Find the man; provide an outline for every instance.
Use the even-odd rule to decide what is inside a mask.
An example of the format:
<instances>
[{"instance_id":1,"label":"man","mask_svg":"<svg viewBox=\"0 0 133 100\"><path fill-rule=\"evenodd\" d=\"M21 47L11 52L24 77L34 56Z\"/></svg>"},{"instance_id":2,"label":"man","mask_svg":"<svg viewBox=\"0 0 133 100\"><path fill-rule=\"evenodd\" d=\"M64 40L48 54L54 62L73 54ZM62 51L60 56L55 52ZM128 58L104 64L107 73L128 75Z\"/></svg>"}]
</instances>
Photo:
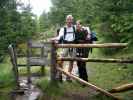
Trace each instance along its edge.
<instances>
[{"instance_id":1,"label":"man","mask_svg":"<svg viewBox=\"0 0 133 100\"><path fill-rule=\"evenodd\" d=\"M63 43L74 43L75 39L75 28L73 24L73 16L71 15L67 15L66 18L66 23L65 27L62 27L59 32L59 35L56 37L51 40L53 40L60 41L61 39ZM65 48L63 51L62 56L65 57L69 55L71 57L77 54L74 54L74 49L70 48ZM73 66L73 61L70 61L69 63L68 72L70 72L71 74ZM66 80L71 81L69 77L67 77Z\"/></svg>"}]
</instances>

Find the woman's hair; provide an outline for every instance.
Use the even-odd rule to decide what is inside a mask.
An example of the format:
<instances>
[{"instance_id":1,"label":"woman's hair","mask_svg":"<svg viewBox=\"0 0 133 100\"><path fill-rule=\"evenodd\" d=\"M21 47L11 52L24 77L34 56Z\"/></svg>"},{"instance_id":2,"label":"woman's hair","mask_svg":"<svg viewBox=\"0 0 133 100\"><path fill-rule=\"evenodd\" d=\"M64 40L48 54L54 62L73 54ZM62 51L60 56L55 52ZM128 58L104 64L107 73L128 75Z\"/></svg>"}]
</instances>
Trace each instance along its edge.
<instances>
[{"instance_id":1,"label":"woman's hair","mask_svg":"<svg viewBox=\"0 0 133 100\"><path fill-rule=\"evenodd\" d=\"M76 23L79 22L81 25L82 23L82 21L81 20L77 20Z\"/></svg>"}]
</instances>

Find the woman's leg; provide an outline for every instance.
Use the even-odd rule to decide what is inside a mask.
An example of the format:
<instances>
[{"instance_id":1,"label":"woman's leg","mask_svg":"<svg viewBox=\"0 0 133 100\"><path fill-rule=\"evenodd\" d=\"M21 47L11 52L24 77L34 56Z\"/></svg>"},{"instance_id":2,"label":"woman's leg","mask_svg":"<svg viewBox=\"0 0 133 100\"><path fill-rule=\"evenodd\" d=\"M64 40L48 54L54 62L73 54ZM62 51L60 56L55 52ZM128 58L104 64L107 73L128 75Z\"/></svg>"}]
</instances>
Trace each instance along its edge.
<instances>
[{"instance_id":1,"label":"woman's leg","mask_svg":"<svg viewBox=\"0 0 133 100\"><path fill-rule=\"evenodd\" d=\"M87 81L88 81L88 77L86 67L86 62L77 61L79 62L77 62L79 73L79 77L84 80Z\"/></svg>"}]
</instances>

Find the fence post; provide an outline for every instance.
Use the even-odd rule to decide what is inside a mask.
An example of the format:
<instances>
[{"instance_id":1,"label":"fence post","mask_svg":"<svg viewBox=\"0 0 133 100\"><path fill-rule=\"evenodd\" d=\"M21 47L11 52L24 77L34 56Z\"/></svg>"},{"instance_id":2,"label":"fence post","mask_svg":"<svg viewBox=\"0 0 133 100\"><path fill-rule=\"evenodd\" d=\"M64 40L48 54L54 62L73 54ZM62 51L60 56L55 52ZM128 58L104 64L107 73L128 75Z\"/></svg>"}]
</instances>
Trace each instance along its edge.
<instances>
[{"instance_id":1,"label":"fence post","mask_svg":"<svg viewBox=\"0 0 133 100\"><path fill-rule=\"evenodd\" d=\"M56 75L57 71L56 66L57 65L56 62L56 54L57 56L56 51L55 43L53 42L51 42L51 70L50 68L51 76L51 82L56 82Z\"/></svg>"},{"instance_id":2,"label":"fence post","mask_svg":"<svg viewBox=\"0 0 133 100\"><path fill-rule=\"evenodd\" d=\"M29 62L31 55L31 47L30 49L31 45L31 41L30 39L27 43L27 71L28 75L27 80L29 85L31 82L31 67L29 63Z\"/></svg>"},{"instance_id":3,"label":"fence post","mask_svg":"<svg viewBox=\"0 0 133 100\"><path fill-rule=\"evenodd\" d=\"M10 44L8 48L11 60L11 62L13 66L12 70L13 70L16 84L16 88L19 89L20 85L19 84L19 77L17 65L16 57L15 53L17 52L15 52L13 46L12 48L12 44L11 46Z\"/></svg>"},{"instance_id":4,"label":"fence post","mask_svg":"<svg viewBox=\"0 0 133 100\"><path fill-rule=\"evenodd\" d=\"M43 47L41 47L41 58L45 59L44 58L44 46L45 44L43 42ZM41 74L42 76L45 75L45 70L44 72L45 68L45 65L44 65L42 66L41 67Z\"/></svg>"}]
</instances>

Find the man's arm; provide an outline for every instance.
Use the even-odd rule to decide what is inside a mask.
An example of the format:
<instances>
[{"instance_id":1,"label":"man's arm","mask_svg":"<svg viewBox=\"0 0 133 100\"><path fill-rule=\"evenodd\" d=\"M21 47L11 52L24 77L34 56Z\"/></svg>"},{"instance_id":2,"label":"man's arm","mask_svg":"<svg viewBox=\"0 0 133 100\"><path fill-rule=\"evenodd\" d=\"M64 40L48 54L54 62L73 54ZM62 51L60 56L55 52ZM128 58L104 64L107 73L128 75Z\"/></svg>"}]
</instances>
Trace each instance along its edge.
<instances>
[{"instance_id":1,"label":"man's arm","mask_svg":"<svg viewBox=\"0 0 133 100\"><path fill-rule=\"evenodd\" d=\"M64 34L64 28L61 28L59 32L59 34L56 38L56 40L59 40Z\"/></svg>"},{"instance_id":2,"label":"man's arm","mask_svg":"<svg viewBox=\"0 0 133 100\"><path fill-rule=\"evenodd\" d=\"M50 37L50 41L59 41L60 39L64 34L64 28L61 28L59 32L58 36L51 38Z\"/></svg>"}]
</instances>

